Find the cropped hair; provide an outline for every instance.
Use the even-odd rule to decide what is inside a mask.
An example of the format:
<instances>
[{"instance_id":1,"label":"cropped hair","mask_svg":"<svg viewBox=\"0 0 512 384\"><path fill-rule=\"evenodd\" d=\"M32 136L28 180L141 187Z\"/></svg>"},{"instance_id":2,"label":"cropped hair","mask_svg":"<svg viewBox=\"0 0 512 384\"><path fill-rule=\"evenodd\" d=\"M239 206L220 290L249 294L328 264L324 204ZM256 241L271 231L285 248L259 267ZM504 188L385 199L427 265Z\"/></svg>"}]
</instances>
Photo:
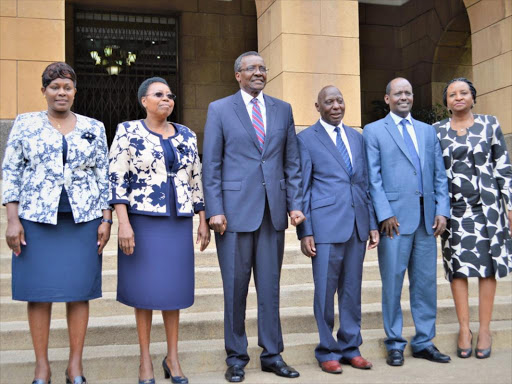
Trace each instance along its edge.
<instances>
[{"instance_id":1,"label":"cropped hair","mask_svg":"<svg viewBox=\"0 0 512 384\"><path fill-rule=\"evenodd\" d=\"M476 105L477 92L472 82L466 78L462 77L458 77L460 78L455 78L449 81L446 85L443 92L443 103L446 108L447 106L447 90L450 85L455 82L465 82L469 87L474 102Z\"/></svg>"},{"instance_id":2,"label":"cropped hair","mask_svg":"<svg viewBox=\"0 0 512 384\"><path fill-rule=\"evenodd\" d=\"M77 79L76 74L72 67L68 64L64 62L55 62L48 65L42 74L42 85L44 89L53 81L58 78L64 79L68 79L72 80L75 87L76 87L76 81Z\"/></svg>"},{"instance_id":3,"label":"cropped hair","mask_svg":"<svg viewBox=\"0 0 512 384\"><path fill-rule=\"evenodd\" d=\"M144 107L141 101L142 97L146 96L148 89L152 83L162 83L169 87L170 88L166 80L160 77L152 77L147 79L142 82L138 89L138 101L142 108L144 108Z\"/></svg>"},{"instance_id":4,"label":"cropped hair","mask_svg":"<svg viewBox=\"0 0 512 384\"><path fill-rule=\"evenodd\" d=\"M235 73L240 72L241 68L242 70L241 66L242 58L248 56L256 56L261 57L261 56L258 52L254 51L247 51L249 52L242 53L235 61L234 65L234 69Z\"/></svg>"}]
</instances>

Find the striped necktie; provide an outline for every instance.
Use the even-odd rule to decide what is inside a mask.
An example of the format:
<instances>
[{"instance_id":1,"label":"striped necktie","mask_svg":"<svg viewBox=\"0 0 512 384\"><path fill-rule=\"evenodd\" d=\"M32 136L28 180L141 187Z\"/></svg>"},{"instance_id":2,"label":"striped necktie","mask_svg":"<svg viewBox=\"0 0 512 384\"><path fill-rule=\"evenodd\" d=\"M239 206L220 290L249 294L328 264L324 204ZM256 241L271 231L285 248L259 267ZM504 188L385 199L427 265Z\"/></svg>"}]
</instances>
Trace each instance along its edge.
<instances>
[{"instance_id":1,"label":"striped necktie","mask_svg":"<svg viewBox=\"0 0 512 384\"><path fill-rule=\"evenodd\" d=\"M337 135L336 136L336 146L342 157L345 163L350 177L352 177L353 173L353 170L348 151L341 137L340 131L340 127L336 127L335 130Z\"/></svg>"},{"instance_id":2,"label":"striped necktie","mask_svg":"<svg viewBox=\"0 0 512 384\"><path fill-rule=\"evenodd\" d=\"M252 114L252 123L255 130L259 145L260 149L263 150L265 139L265 131L264 127L262 114L258 102L259 101L255 98L250 101L253 103Z\"/></svg>"}]
</instances>

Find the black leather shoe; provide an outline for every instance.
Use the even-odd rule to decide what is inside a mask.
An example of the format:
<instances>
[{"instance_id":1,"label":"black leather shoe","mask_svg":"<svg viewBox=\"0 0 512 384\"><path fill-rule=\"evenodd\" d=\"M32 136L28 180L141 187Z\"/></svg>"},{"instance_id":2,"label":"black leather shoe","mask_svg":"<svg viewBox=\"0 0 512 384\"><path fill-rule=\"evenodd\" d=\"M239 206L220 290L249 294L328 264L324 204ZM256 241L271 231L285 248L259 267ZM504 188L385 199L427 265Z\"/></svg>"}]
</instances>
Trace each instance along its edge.
<instances>
[{"instance_id":1,"label":"black leather shoe","mask_svg":"<svg viewBox=\"0 0 512 384\"><path fill-rule=\"evenodd\" d=\"M241 365L234 365L227 368L225 375L225 379L229 382L242 382L244 379L245 374L244 369Z\"/></svg>"},{"instance_id":2,"label":"black leather shoe","mask_svg":"<svg viewBox=\"0 0 512 384\"><path fill-rule=\"evenodd\" d=\"M388 351L388 356L386 360L386 363L391 366L401 366L405 363L404 362L403 350L393 349Z\"/></svg>"},{"instance_id":3,"label":"black leather shoe","mask_svg":"<svg viewBox=\"0 0 512 384\"><path fill-rule=\"evenodd\" d=\"M296 378L300 376L299 372L298 372L293 368L287 365L284 361L280 360L277 361L269 365L262 365L261 369L265 372L272 372L279 376L290 378Z\"/></svg>"},{"instance_id":4,"label":"black leather shoe","mask_svg":"<svg viewBox=\"0 0 512 384\"><path fill-rule=\"evenodd\" d=\"M447 355L441 353L434 345L431 345L426 348L417 352L413 352L413 357L418 358L422 358L426 359L430 361L441 363L447 363L451 361L451 358Z\"/></svg>"}]
</instances>

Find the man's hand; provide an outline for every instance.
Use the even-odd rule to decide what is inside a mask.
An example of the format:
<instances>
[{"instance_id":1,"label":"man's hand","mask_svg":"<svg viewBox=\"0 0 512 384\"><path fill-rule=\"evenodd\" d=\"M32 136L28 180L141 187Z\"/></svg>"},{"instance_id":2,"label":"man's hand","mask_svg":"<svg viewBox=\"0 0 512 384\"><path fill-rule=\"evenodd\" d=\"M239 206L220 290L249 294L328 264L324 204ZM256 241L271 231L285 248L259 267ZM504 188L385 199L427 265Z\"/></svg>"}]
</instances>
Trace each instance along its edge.
<instances>
[{"instance_id":1,"label":"man's hand","mask_svg":"<svg viewBox=\"0 0 512 384\"><path fill-rule=\"evenodd\" d=\"M399 228L400 224L397 220L396 216L392 216L381 223L381 226L380 231L386 236L392 239L393 239L393 231L395 231L397 236L399 236Z\"/></svg>"},{"instance_id":2,"label":"man's hand","mask_svg":"<svg viewBox=\"0 0 512 384\"><path fill-rule=\"evenodd\" d=\"M225 231L226 231L227 225L227 220L225 216L226 215L216 215L209 218L209 225L212 230L221 234L222 236Z\"/></svg>"},{"instance_id":3,"label":"man's hand","mask_svg":"<svg viewBox=\"0 0 512 384\"><path fill-rule=\"evenodd\" d=\"M301 250L304 255L311 258L316 256L316 250L314 238L313 236L306 236L301 239Z\"/></svg>"},{"instance_id":4,"label":"man's hand","mask_svg":"<svg viewBox=\"0 0 512 384\"><path fill-rule=\"evenodd\" d=\"M447 222L447 218L441 215L436 215L438 216L435 216L434 224L431 228L435 229L434 235L436 238L444 232L446 228Z\"/></svg>"},{"instance_id":5,"label":"man's hand","mask_svg":"<svg viewBox=\"0 0 512 384\"><path fill-rule=\"evenodd\" d=\"M302 212L298 210L294 210L289 212L290 220L291 218L290 222L293 226L297 226L302 223L306 219Z\"/></svg>"},{"instance_id":6,"label":"man's hand","mask_svg":"<svg viewBox=\"0 0 512 384\"><path fill-rule=\"evenodd\" d=\"M379 231L377 230L371 230L369 235L370 239L367 249L370 250L375 248L378 246L380 239Z\"/></svg>"}]
</instances>

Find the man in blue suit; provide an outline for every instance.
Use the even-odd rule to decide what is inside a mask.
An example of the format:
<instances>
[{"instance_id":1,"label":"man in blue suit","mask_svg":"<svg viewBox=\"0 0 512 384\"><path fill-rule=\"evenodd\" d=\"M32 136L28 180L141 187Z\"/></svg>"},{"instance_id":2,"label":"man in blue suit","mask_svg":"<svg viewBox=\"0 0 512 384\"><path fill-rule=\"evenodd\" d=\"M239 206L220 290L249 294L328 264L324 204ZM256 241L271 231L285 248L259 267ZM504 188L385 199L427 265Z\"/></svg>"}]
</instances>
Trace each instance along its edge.
<instances>
[{"instance_id":1,"label":"man in blue suit","mask_svg":"<svg viewBox=\"0 0 512 384\"><path fill-rule=\"evenodd\" d=\"M209 107L205 129L203 151L203 183L207 219L215 234L218 257L222 275L224 294L224 326L227 369L225 376L229 382L241 382L244 378L244 368L249 360L245 327L246 298L252 269L254 274L258 306L258 343L263 349L260 357L262 370L272 372L280 376L292 378L298 377L299 373L284 362L281 356L283 343L279 313L279 286L284 247L284 231L288 225L287 212L293 225L299 225L304 219L302 212L302 196L299 155L291 105L262 93L267 77L267 69L261 56L256 52L246 52L235 61L235 77L240 85L240 91L235 94L211 103Z\"/></svg>"},{"instance_id":2,"label":"man in blue suit","mask_svg":"<svg viewBox=\"0 0 512 384\"><path fill-rule=\"evenodd\" d=\"M402 366L404 361L403 351L407 343L402 336L403 321L400 300L405 272L408 268L410 299L410 305L416 332L411 341L413 357L422 358L441 363L449 363L450 357L439 352L432 342L435 335L435 327L437 303L437 253L436 238L446 229L446 219L450 214L447 180L440 145L433 127L413 119L410 113L413 103L412 85L405 78L396 78L386 86L385 102L390 106L390 112L385 118L365 126L363 133L365 143L370 183L370 194L380 227L382 236L378 249L379 265L382 283L382 308L384 328L387 336L385 343L388 353L387 363L392 366Z\"/></svg>"},{"instance_id":3,"label":"man in blue suit","mask_svg":"<svg viewBox=\"0 0 512 384\"><path fill-rule=\"evenodd\" d=\"M360 369L370 369L373 365L361 356L359 347L362 343L361 332L361 291L363 264L366 242L370 236L369 250L376 247L379 241L379 233L368 191L368 175L362 134L342 123L345 111L345 103L341 93L335 86L326 86L319 93L315 105L322 118L317 123L301 132L298 136L302 170L303 194L303 209L306 219L297 229L303 253L312 259L313 273L315 286L314 311L321 340L315 350L315 355L322 370L328 373L342 373L340 360ZM334 323L334 295L338 290L338 303L340 327L335 340L332 334Z\"/></svg>"}]
</instances>

